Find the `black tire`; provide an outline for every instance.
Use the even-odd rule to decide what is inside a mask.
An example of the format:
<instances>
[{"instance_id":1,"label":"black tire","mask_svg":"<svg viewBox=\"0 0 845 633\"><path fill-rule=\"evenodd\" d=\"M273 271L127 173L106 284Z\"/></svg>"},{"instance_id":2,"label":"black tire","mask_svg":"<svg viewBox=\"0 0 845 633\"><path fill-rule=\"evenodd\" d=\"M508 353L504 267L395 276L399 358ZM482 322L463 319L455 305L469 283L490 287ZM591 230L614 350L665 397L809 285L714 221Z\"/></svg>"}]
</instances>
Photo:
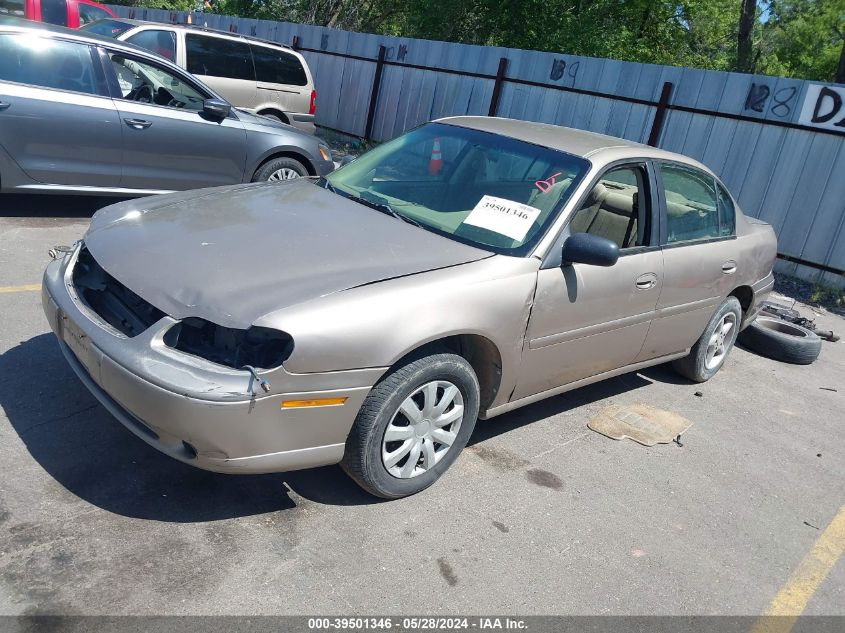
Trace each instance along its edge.
<instances>
[{"instance_id":1,"label":"black tire","mask_svg":"<svg viewBox=\"0 0 845 633\"><path fill-rule=\"evenodd\" d=\"M739 334L739 343L750 350L763 356L787 363L806 365L812 363L818 358L821 348L821 339L816 333L795 324L784 321L780 319L766 316L759 316Z\"/></svg>"},{"instance_id":2,"label":"black tire","mask_svg":"<svg viewBox=\"0 0 845 633\"><path fill-rule=\"evenodd\" d=\"M269 160L260 166L253 175L252 182L262 182L270 180L271 175L280 170L288 169L297 173L299 177L304 177L309 175L308 170L303 163L293 158L287 157L277 157Z\"/></svg>"},{"instance_id":3,"label":"black tire","mask_svg":"<svg viewBox=\"0 0 845 633\"><path fill-rule=\"evenodd\" d=\"M412 360L394 370L375 386L365 400L348 437L341 466L349 476L365 490L377 497L394 499L412 495L432 485L455 460L468 441L477 420L479 405L479 384L473 369L465 359L455 354L439 353ZM463 400L464 411L457 434L451 446L433 467L418 475L405 479L394 476L388 470L382 458L382 443L388 426L398 413L400 405L417 390L433 381L448 381L457 387Z\"/></svg>"},{"instance_id":4,"label":"black tire","mask_svg":"<svg viewBox=\"0 0 845 633\"><path fill-rule=\"evenodd\" d=\"M713 377L723 365L736 340L742 316L741 306L737 298L729 295L719 307L711 318L701 336L691 349L687 356L673 361L672 366L678 373L694 382L704 382ZM726 318L733 318L733 325L724 339L723 347L724 351L716 365L708 367L707 355L709 342L714 335L718 326L722 325Z\"/></svg>"}]
</instances>

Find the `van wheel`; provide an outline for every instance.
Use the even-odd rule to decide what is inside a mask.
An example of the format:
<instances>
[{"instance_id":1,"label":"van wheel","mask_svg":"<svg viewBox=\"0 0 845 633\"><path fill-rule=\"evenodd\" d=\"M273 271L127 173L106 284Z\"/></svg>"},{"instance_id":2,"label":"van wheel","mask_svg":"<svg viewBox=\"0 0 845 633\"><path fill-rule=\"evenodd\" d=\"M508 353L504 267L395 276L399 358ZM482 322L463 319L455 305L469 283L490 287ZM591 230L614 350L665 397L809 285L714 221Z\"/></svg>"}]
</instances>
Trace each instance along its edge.
<instances>
[{"instance_id":1,"label":"van wheel","mask_svg":"<svg viewBox=\"0 0 845 633\"><path fill-rule=\"evenodd\" d=\"M298 178L308 176L309 174L305 166L297 160L289 157L279 157L269 160L259 167L252 178L252 182L261 182L268 181L273 182Z\"/></svg>"},{"instance_id":2,"label":"van wheel","mask_svg":"<svg viewBox=\"0 0 845 633\"><path fill-rule=\"evenodd\" d=\"M433 484L451 465L465 446L475 426L479 408L479 384L473 369L463 357L454 354L442 353L419 358L396 369L374 387L363 403L348 437L341 466L352 479L373 495L388 499L394 499L414 494Z\"/></svg>"},{"instance_id":3,"label":"van wheel","mask_svg":"<svg viewBox=\"0 0 845 633\"><path fill-rule=\"evenodd\" d=\"M695 382L704 382L710 379L721 367L734 345L737 335L742 316L741 305L736 297L729 296L720 306L711 319L701 336L691 349L689 355L672 362L672 366L681 375Z\"/></svg>"},{"instance_id":4,"label":"van wheel","mask_svg":"<svg viewBox=\"0 0 845 633\"><path fill-rule=\"evenodd\" d=\"M271 113L261 113L260 116L271 119L275 121L280 123L287 124L287 121L283 120L281 116Z\"/></svg>"}]
</instances>

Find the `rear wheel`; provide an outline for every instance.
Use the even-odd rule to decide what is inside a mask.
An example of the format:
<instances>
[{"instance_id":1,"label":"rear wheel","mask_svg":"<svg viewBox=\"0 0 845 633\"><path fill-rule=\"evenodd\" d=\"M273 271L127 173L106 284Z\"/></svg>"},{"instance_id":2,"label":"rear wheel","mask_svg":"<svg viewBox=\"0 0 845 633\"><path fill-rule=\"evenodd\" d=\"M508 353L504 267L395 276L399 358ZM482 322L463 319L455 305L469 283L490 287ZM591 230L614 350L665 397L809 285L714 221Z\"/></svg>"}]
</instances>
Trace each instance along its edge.
<instances>
[{"instance_id":1,"label":"rear wheel","mask_svg":"<svg viewBox=\"0 0 845 633\"><path fill-rule=\"evenodd\" d=\"M433 484L454 461L465 446L474 428L479 409L479 385L473 369L465 359L457 355L444 353L419 358L396 369L374 387L362 406L347 440L342 466L349 476L363 488L375 496L392 499L414 494Z\"/></svg>"},{"instance_id":2,"label":"rear wheel","mask_svg":"<svg viewBox=\"0 0 845 633\"><path fill-rule=\"evenodd\" d=\"M695 382L704 382L710 379L721 367L734 345L742 315L741 305L735 297L729 296L720 306L709 322L704 332L692 348L687 356L673 362L673 368L683 376Z\"/></svg>"},{"instance_id":3,"label":"rear wheel","mask_svg":"<svg viewBox=\"0 0 845 633\"><path fill-rule=\"evenodd\" d=\"M269 160L259 167L252 179L253 182L257 182L268 181L273 182L298 178L309 175L307 169L302 163L295 159L288 157L279 157Z\"/></svg>"}]
</instances>

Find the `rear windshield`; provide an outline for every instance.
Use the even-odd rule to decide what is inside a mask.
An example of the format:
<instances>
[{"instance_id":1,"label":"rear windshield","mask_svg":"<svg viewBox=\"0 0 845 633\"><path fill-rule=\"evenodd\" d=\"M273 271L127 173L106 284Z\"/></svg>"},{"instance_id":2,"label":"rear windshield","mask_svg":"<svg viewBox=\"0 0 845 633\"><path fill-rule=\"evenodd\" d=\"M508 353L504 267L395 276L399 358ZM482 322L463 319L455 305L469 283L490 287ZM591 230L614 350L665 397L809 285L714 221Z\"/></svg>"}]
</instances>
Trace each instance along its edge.
<instances>
[{"instance_id":1,"label":"rear windshield","mask_svg":"<svg viewBox=\"0 0 845 633\"><path fill-rule=\"evenodd\" d=\"M89 31L99 35L111 37L116 37L130 29L134 25L117 20L111 19L102 19L83 25L80 30Z\"/></svg>"}]
</instances>

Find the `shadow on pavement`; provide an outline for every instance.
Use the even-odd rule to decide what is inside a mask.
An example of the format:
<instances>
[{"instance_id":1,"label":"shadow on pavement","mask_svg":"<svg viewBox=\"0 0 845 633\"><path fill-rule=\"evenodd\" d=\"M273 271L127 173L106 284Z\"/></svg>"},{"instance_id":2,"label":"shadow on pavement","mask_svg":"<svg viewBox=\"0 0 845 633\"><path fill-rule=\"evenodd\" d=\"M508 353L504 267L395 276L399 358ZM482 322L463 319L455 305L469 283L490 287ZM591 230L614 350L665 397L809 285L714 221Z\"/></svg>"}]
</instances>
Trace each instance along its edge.
<instances>
[{"instance_id":1,"label":"shadow on pavement","mask_svg":"<svg viewBox=\"0 0 845 633\"><path fill-rule=\"evenodd\" d=\"M372 504L380 501L361 490L336 466L289 473L262 475L226 475L208 472L181 463L160 453L130 433L105 410L78 380L63 357L51 332L22 342L0 356L0 405L30 454L57 482L82 499L105 510L126 516L169 522L200 522L261 514L294 508L296 504L289 491L321 504L340 505Z\"/></svg>"},{"instance_id":2,"label":"shadow on pavement","mask_svg":"<svg viewBox=\"0 0 845 633\"><path fill-rule=\"evenodd\" d=\"M297 506L290 492L317 503L332 505L361 505L381 502L358 488L337 466L269 475L227 475L208 472L178 462L142 442L111 417L77 379L63 357L51 332L23 341L0 356L0 406L32 456L59 484L80 498L103 509L124 516L170 522L202 522L288 510ZM492 420L479 422L471 439L470 446L564 411L650 385L652 381L637 374L627 374L530 405ZM673 382L671 371L660 368L648 371L654 381Z\"/></svg>"},{"instance_id":3,"label":"shadow on pavement","mask_svg":"<svg viewBox=\"0 0 845 633\"><path fill-rule=\"evenodd\" d=\"M33 217L56 218L89 218L100 208L126 199L120 198L96 196L82 196L22 194L2 194L0 198L0 217L21 218Z\"/></svg>"},{"instance_id":4,"label":"shadow on pavement","mask_svg":"<svg viewBox=\"0 0 845 633\"><path fill-rule=\"evenodd\" d=\"M468 444L472 445L532 423L578 407L648 386L653 382L637 374L632 373L609 379L531 404L488 421L480 419Z\"/></svg>"}]
</instances>

